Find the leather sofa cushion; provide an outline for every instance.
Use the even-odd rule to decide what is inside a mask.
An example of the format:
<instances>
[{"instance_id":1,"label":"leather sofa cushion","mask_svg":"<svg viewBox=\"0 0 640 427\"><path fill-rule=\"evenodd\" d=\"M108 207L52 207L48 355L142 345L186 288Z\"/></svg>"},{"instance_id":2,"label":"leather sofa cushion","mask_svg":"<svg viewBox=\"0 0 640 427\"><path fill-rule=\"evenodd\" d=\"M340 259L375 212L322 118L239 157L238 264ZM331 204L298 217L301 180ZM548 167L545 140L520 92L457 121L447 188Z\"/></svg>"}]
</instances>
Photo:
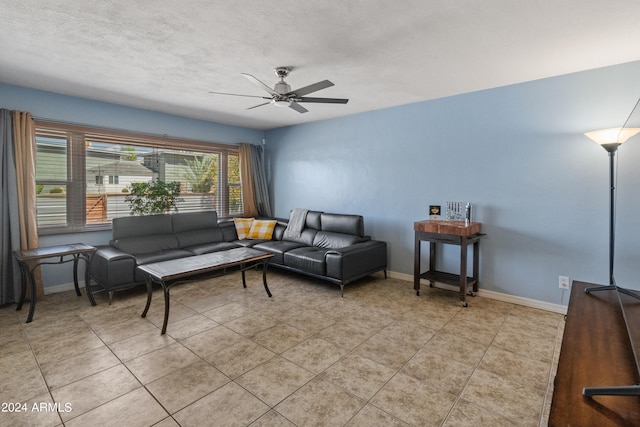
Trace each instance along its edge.
<instances>
[{"instance_id":1,"label":"leather sofa cushion","mask_svg":"<svg viewBox=\"0 0 640 427\"><path fill-rule=\"evenodd\" d=\"M229 220L223 220L222 222L218 223L218 225L223 234L223 239L228 242L231 241L236 241L238 238L237 231L234 222Z\"/></svg>"},{"instance_id":2,"label":"leather sofa cushion","mask_svg":"<svg viewBox=\"0 0 640 427\"><path fill-rule=\"evenodd\" d=\"M158 234L145 236L124 238L118 239L111 242L112 246L125 252L136 255L138 254L162 251L167 251L179 248L178 241L175 234Z\"/></svg>"},{"instance_id":3,"label":"leather sofa cushion","mask_svg":"<svg viewBox=\"0 0 640 427\"><path fill-rule=\"evenodd\" d=\"M179 247L183 248L210 243L215 243L224 241L224 237L221 229L216 227L214 228L206 228L180 232L176 233L178 241Z\"/></svg>"},{"instance_id":4,"label":"leather sofa cushion","mask_svg":"<svg viewBox=\"0 0 640 427\"><path fill-rule=\"evenodd\" d=\"M198 255L226 250L232 249L240 247L240 246L232 242L213 242L181 248L183 249L193 253L193 254Z\"/></svg>"},{"instance_id":5,"label":"leather sofa cushion","mask_svg":"<svg viewBox=\"0 0 640 427\"><path fill-rule=\"evenodd\" d=\"M301 243L289 241L266 241L266 242L255 244L253 248L265 251L274 254L274 258L271 258L270 263L272 263L284 265L284 253L291 250L302 247L307 246L307 245Z\"/></svg>"},{"instance_id":6,"label":"leather sofa cushion","mask_svg":"<svg viewBox=\"0 0 640 427\"><path fill-rule=\"evenodd\" d=\"M171 215L162 215L133 216L114 218L112 222L112 239L116 241L122 239L167 234L172 233L172 228Z\"/></svg>"},{"instance_id":7,"label":"leather sofa cushion","mask_svg":"<svg viewBox=\"0 0 640 427\"><path fill-rule=\"evenodd\" d=\"M216 211L201 211L199 212L192 212L182 213L175 215L171 215L172 223L172 229L174 233L178 233L198 230L202 230L216 228L218 227L218 219Z\"/></svg>"},{"instance_id":8,"label":"leather sofa cushion","mask_svg":"<svg viewBox=\"0 0 640 427\"><path fill-rule=\"evenodd\" d=\"M304 228L299 238L287 237L285 241L300 243L300 244L308 246L313 246L314 237L319 230L310 228Z\"/></svg>"},{"instance_id":9,"label":"leather sofa cushion","mask_svg":"<svg viewBox=\"0 0 640 427\"><path fill-rule=\"evenodd\" d=\"M164 250L156 252L144 253L135 255L136 260L138 265L141 265L154 263L169 260L191 256L194 254L186 250L178 249L174 250Z\"/></svg>"},{"instance_id":10,"label":"leather sofa cushion","mask_svg":"<svg viewBox=\"0 0 640 427\"><path fill-rule=\"evenodd\" d=\"M364 224L363 217L359 215L347 215L341 214L321 213L321 219L322 231L349 234L355 235L360 237L364 236Z\"/></svg>"},{"instance_id":11,"label":"leather sofa cushion","mask_svg":"<svg viewBox=\"0 0 640 427\"><path fill-rule=\"evenodd\" d=\"M310 273L320 275L325 275L326 268L325 255L328 249L313 247L303 247L287 251L284 255L284 265Z\"/></svg>"},{"instance_id":12,"label":"leather sofa cushion","mask_svg":"<svg viewBox=\"0 0 640 427\"><path fill-rule=\"evenodd\" d=\"M321 230L321 218L322 212L316 211L308 211L306 218L305 227L305 228L309 228L317 230Z\"/></svg>"},{"instance_id":13,"label":"leather sofa cushion","mask_svg":"<svg viewBox=\"0 0 640 427\"><path fill-rule=\"evenodd\" d=\"M356 235L323 231L319 231L315 236L313 243L313 246L322 248L333 249L337 249L346 247L362 241L364 239Z\"/></svg>"}]
</instances>

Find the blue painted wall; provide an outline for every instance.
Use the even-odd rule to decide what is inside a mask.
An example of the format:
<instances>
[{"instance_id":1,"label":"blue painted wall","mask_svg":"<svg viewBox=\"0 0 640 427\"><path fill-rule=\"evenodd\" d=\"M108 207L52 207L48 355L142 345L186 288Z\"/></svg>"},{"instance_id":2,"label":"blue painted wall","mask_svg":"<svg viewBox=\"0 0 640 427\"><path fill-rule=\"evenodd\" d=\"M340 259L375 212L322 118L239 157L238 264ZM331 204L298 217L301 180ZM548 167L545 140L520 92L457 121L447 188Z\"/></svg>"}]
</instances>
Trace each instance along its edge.
<instances>
[{"instance_id":1,"label":"blue painted wall","mask_svg":"<svg viewBox=\"0 0 640 427\"><path fill-rule=\"evenodd\" d=\"M607 152L582 134L587 131L622 125L640 96L640 61L627 64L360 114L343 118L266 131L271 186L276 216L287 217L290 209L297 207L364 215L366 231L375 238L389 242L389 270L409 275L413 270L413 222L427 218L427 205L467 200L474 205L474 220L482 222L486 235L481 244L481 282L484 289L556 304L566 304L567 298L558 287L558 275L599 283L608 283L608 161ZM636 166L640 160L640 135L619 149L618 238L616 274L619 284L639 287L640 235L640 173ZM440 269L457 272L458 247L446 246Z\"/></svg>"},{"instance_id":2,"label":"blue painted wall","mask_svg":"<svg viewBox=\"0 0 640 427\"><path fill-rule=\"evenodd\" d=\"M583 135L585 131L622 125L640 95L640 61L627 64L297 126L263 132L0 84L0 107L28 111L38 117L81 124L225 143L259 143L265 135L270 185L276 216L285 217L295 207L365 215L366 232L389 243L389 268L396 273L413 274L413 222L427 218L427 205L469 200L474 206L474 219L482 222L486 235L481 246L481 281L484 289L555 304L566 304L567 298L558 288L558 275L567 275L574 279L605 283L608 275L608 159L605 151ZM634 137L619 149L616 275L619 284L640 288L636 280L640 258L640 167L640 136ZM83 241L90 244L106 244L109 232L42 237L42 245ZM69 273L55 265L46 271L45 286L69 283ZM441 269L456 271L459 252L453 247L444 247Z\"/></svg>"}]
</instances>

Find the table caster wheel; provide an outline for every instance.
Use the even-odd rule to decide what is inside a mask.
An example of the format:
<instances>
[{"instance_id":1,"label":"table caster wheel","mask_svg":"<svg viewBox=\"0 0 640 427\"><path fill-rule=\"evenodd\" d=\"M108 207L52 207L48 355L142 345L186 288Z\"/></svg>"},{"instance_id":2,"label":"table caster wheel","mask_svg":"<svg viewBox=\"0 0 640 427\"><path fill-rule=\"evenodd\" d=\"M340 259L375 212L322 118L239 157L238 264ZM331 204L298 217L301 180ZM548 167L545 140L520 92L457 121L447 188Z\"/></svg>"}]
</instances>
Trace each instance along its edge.
<instances>
[{"instance_id":1,"label":"table caster wheel","mask_svg":"<svg viewBox=\"0 0 640 427\"><path fill-rule=\"evenodd\" d=\"M476 293L472 291L471 291L466 294L472 297L475 297L476 295Z\"/></svg>"},{"instance_id":2,"label":"table caster wheel","mask_svg":"<svg viewBox=\"0 0 640 427\"><path fill-rule=\"evenodd\" d=\"M416 296L419 296L420 295L420 291L418 289L416 292Z\"/></svg>"},{"instance_id":3,"label":"table caster wheel","mask_svg":"<svg viewBox=\"0 0 640 427\"><path fill-rule=\"evenodd\" d=\"M466 302L461 302L462 307L466 307L464 308L468 307L468 303L465 301Z\"/></svg>"}]
</instances>

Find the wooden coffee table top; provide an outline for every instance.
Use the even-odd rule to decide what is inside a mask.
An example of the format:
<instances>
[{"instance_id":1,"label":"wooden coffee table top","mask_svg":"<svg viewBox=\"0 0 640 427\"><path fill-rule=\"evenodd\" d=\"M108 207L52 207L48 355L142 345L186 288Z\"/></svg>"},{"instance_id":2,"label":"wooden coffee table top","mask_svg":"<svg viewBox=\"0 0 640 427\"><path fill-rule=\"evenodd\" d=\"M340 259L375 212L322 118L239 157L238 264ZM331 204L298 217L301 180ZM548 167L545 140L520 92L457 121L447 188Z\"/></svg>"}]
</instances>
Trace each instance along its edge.
<instances>
[{"instance_id":1,"label":"wooden coffee table top","mask_svg":"<svg viewBox=\"0 0 640 427\"><path fill-rule=\"evenodd\" d=\"M138 268L158 280L165 281L173 280L198 274L230 267L242 264L261 260L272 257L273 254L250 248L238 248L229 250L181 258L138 266Z\"/></svg>"}]
</instances>

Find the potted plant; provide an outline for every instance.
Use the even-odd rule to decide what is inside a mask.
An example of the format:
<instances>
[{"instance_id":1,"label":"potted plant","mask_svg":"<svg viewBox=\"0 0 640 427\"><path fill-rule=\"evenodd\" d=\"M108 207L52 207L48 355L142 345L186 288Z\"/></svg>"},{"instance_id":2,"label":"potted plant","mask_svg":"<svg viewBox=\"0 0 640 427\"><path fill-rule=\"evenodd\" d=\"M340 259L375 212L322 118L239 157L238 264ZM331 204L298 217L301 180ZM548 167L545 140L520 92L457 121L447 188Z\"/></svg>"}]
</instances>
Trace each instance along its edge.
<instances>
[{"instance_id":1,"label":"potted plant","mask_svg":"<svg viewBox=\"0 0 640 427\"><path fill-rule=\"evenodd\" d=\"M137 182L131 184L130 193L125 197L125 201L129 204L130 213L133 215L140 215L168 213L172 211L178 212L176 203L181 200L179 197L181 191L179 182L165 182L161 180L151 182Z\"/></svg>"}]
</instances>

